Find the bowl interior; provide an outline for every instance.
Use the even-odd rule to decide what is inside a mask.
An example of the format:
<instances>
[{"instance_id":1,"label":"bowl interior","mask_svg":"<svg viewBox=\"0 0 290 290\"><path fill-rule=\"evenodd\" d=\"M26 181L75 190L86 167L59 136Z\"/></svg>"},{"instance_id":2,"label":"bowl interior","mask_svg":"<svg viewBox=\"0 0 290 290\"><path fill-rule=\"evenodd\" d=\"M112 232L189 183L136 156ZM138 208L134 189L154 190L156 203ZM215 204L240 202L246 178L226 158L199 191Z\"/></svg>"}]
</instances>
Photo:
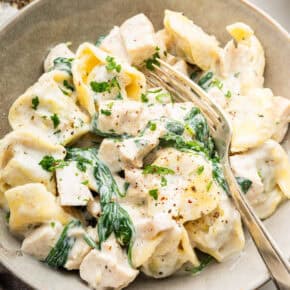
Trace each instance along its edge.
<instances>
[{"instance_id":1,"label":"bowl interior","mask_svg":"<svg viewBox=\"0 0 290 290\"><path fill-rule=\"evenodd\" d=\"M156 30L161 29L164 9L169 9L183 12L206 31L215 35L223 45L229 38L225 30L225 26L231 23L239 21L247 23L255 30L265 49L267 63L265 85L273 89L275 94L290 98L290 82L288 82L290 61L289 37L269 20L243 1L222 0L218 1L206 0L157 0L153 1L135 0L88 0L84 1L78 0L73 1L65 0L41 0L34 3L26 9L22 13L0 32L0 138L10 130L7 120L7 113L14 100L27 88L35 82L42 72L42 63L48 52L49 48L60 42L72 41L74 49L83 41L95 41L99 36L107 33L114 25L118 25L127 18L141 12L145 13L153 22ZM254 289L268 279L268 274L252 242L247 235L246 249L240 254L219 265L212 265L196 277L188 276L176 276L158 281L140 277L128 289L191 289L208 290L219 289L228 290L237 289L236 284L241 289ZM79 280L78 275L59 271L55 271L30 257L22 255L19 250L19 243L7 230L3 213L0 212L0 261L18 276L25 281L36 288L43 289L48 287L52 290L61 289L89 289L86 285ZM284 253L290 253L290 235L286 236L283 232L290 232L287 223L290 203L285 203L274 216L265 222ZM290 135L283 144L289 149Z\"/></svg>"}]
</instances>

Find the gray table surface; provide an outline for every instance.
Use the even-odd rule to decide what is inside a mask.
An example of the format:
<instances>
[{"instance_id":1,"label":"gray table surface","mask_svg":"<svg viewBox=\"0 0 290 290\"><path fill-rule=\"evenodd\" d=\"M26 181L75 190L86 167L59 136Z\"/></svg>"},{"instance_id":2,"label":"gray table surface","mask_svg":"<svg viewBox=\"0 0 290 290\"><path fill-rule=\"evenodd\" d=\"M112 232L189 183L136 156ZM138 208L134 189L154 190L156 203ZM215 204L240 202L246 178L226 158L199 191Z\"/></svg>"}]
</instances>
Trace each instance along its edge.
<instances>
[{"instance_id":1,"label":"gray table surface","mask_svg":"<svg viewBox=\"0 0 290 290\"><path fill-rule=\"evenodd\" d=\"M290 9L290 0L249 0L254 4L265 11L281 24L287 31L290 31L290 19L289 15ZM5 272L0 274L0 290L30 290L23 285L18 280ZM0 0L0 23L7 21L11 15L17 13L16 9L9 7L5 4L3 5ZM276 288L273 283L270 282L260 288L259 290L275 290ZM0 266L0 271L1 273L1 264Z\"/></svg>"}]
</instances>

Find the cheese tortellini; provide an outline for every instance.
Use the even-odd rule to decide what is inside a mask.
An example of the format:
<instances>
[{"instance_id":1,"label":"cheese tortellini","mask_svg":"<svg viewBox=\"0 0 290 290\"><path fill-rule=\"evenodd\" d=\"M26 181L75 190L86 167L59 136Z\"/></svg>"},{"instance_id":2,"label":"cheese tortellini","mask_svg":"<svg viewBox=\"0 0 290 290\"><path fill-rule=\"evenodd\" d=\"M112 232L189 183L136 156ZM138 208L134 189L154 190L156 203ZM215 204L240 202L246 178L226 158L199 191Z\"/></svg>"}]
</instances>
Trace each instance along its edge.
<instances>
[{"instance_id":1,"label":"cheese tortellini","mask_svg":"<svg viewBox=\"0 0 290 290\"><path fill-rule=\"evenodd\" d=\"M231 156L231 163L234 173L237 177L249 179L253 183L246 194L252 206L258 214L260 218L266 218L272 214L283 200L290 197L290 164L286 153L280 144L272 140L269 140L260 146L245 153L238 155Z\"/></svg>"},{"instance_id":2,"label":"cheese tortellini","mask_svg":"<svg viewBox=\"0 0 290 290\"><path fill-rule=\"evenodd\" d=\"M54 70L41 76L37 83L32 86L21 96L16 100L10 109L9 114L9 120L10 124L14 130L25 128L38 133L49 139L53 142L65 145L72 142L88 132L89 128L89 117L83 112L80 109L69 95L62 89L63 83L68 86L69 76L65 71Z\"/></svg>"},{"instance_id":3,"label":"cheese tortellini","mask_svg":"<svg viewBox=\"0 0 290 290\"><path fill-rule=\"evenodd\" d=\"M64 147L60 145L55 145L48 140L25 130L17 130L8 134L1 140L0 147L0 190L2 193L11 188L33 182L44 184L48 190L54 194L56 194L56 185L53 176L53 174L42 169L39 163L45 155L50 155L56 159L60 159L64 158L66 152Z\"/></svg>"},{"instance_id":4,"label":"cheese tortellini","mask_svg":"<svg viewBox=\"0 0 290 290\"><path fill-rule=\"evenodd\" d=\"M79 104L92 115L95 113L96 108L101 100L121 98L129 98L135 100L139 100L146 88L146 84L144 75L134 68L116 58L116 64L114 58L100 49L88 43L83 43L78 49L73 66L74 81L78 95ZM110 63L115 65L115 67L109 67Z\"/></svg>"},{"instance_id":5,"label":"cheese tortellini","mask_svg":"<svg viewBox=\"0 0 290 290\"><path fill-rule=\"evenodd\" d=\"M290 197L290 166L287 154L280 144L287 132L290 119L290 101L263 87L265 60L263 48L251 27L239 22L228 25L226 29L232 38L223 49L214 35L210 35L181 13L166 9L162 29L156 32L150 20L142 13L133 16L111 30L105 37L100 37L95 44L83 42L74 53L67 43L61 43L52 48L44 61L44 74L15 101L10 109L8 119L13 130L0 140L0 205L6 213L8 229L19 237L24 237L21 249L24 254L30 255L52 267L79 271L80 277L94 289L124 289L141 273L157 279L167 277L178 271L198 272L211 261L223 262L230 256L243 250L245 240L240 215L232 204L229 190L210 129L200 109L190 102L176 103L169 91L161 87L153 87L151 82L146 83L144 69L155 70L159 58L197 83L222 108L233 128L230 162L238 184L260 218L266 218L274 213L279 204Z\"/></svg>"}]
</instances>

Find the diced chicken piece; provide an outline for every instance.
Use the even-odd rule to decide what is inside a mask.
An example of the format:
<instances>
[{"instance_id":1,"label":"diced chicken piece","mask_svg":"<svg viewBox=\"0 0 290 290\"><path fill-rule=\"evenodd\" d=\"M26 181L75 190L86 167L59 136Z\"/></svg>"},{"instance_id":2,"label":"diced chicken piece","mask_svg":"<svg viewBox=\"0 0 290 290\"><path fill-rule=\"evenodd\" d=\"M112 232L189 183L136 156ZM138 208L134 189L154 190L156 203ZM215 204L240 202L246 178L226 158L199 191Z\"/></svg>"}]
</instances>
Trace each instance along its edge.
<instances>
[{"instance_id":1,"label":"diced chicken piece","mask_svg":"<svg viewBox=\"0 0 290 290\"><path fill-rule=\"evenodd\" d=\"M81 171L77 168L77 164L74 160L62 168L58 168L56 171L57 184L58 190L60 197L60 202L62 206L82 206L87 205L88 201L92 199L92 195L86 183L89 183L85 173Z\"/></svg>"},{"instance_id":2,"label":"diced chicken piece","mask_svg":"<svg viewBox=\"0 0 290 290\"><path fill-rule=\"evenodd\" d=\"M233 171L236 177L244 178L250 180L252 183L246 194L246 196L260 218L266 218L272 214L280 203L286 198L290 198L290 166L287 154L283 149L280 144L272 140L268 140L261 146L239 155L232 156L230 160Z\"/></svg>"},{"instance_id":3,"label":"diced chicken piece","mask_svg":"<svg viewBox=\"0 0 290 290\"><path fill-rule=\"evenodd\" d=\"M110 288L117 289L121 289L125 287L136 278L139 272L131 267L128 262L128 257L117 243L115 239L111 236L109 239L102 244L102 250L100 251L95 249L89 252L89 254L85 257L80 266L80 274L81 278L87 282L92 287L96 289L105 289Z\"/></svg>"},{"instance_id":4,"label":"diced chicken piece","mask_svg":"<svg viewBox=\"0 0 290 290\"><path fill-rule=\"evenodd\" d=\"M64 43L60 43L51 49L44 62L44 68L45 72L49 71L54 65L54 60L59 57L68 58L74 58L75 55L74 54L68 47L68 45Z\"/></svg>"},{"instance_id":5,"label":"diced chicken piece","mask_svg":"<svg viewBox=\"0 0 290 290\"><path fill-rule=\"evenodd\" d=\"M154 28L152 24L148 18L142 13L129 18L125 21L120 27L121 34L128 54L130 58L133 65L139 65L143 63L147 59L151 57L155 52L157 44L156 45L155 37Z\"/></svg>"},{"instance_id":6,"label":"diced chicken piece","mask_svg":"<svg viewBox=\"0 0 290 290\"><path fill-rule=\"evenodd\" d=\"M152 151L159 143L159 139L166 131L164 126L160 121L154 122L156 126L153 131L149 128L146 129L141 137L129 138L120 143L120 148L119 146L120 154L119 152L120 159L124 164L130 167L131 166L139 168L142 167L144 157Z\"/></svg>"},{"instance_id":7,"label":"diced chicken piece","mask_svg":"<svg viewBox=\"0 0 290 290\"><path fill-rule=\"evenodd\" d=\"M82 262L85 256L87 255L91 248L85 240L84 238L86 234L87 235L95 242L97 239L97 230L93 228L89 227L86 232L83 228L79 227L80 228L74 228L67 234L71 237L75 237L75 242L71 249L70 249L68 257L64 267L69 270L79 269Z\"/></svg>"},{"instance_id":8,"label":"diced chicken piece","mask_svg":"<svg viewBox=\"0 0 290 290\"><path fill-rule=\"evenodd\" d=\"M113 133L120 134L126 134L130 135L135 136L145 127L146 121L143 117L143 108L142 103L135 101L105 101L100 104L98 119L98 129L103 132Z\"/></svg>"},{"instance_id":9,"label":"diced chicken piece","mask_svg":"<svg viewBox=\"0 0 290 290\"><path fill-rule=\"evenodd\" d=\"M141 204L147 200L148 194L148 190L147 188L148 184L145 184L146 181L142 172L142 170L133 168L131 169L132 168L128 169L125 169L125 178L126 180L130 185L127 191L127 193L125 199L128 200L133 200L134 203L138 203L140 201Z\"/></svg>"},{"instance_id":10,"label":"diced chicken piece","mask_svg":"<svg viewBox=\"0 0 290 290\"><path fill-rule=\"evenodd\" d=\"M100 48L118 57L124 61L130 64L130 59L127 53L122 37L120 32L120 28L116 25L110 32L102 41L100 45Z\"/></svg>"},{"instance_id":11,"label":"diced chicken piece","mask_svg":"<svg viewBox=\"0 0 290 290\"><path fill-rule=\"evenodd\" d=\"M198 66L204 70L208 70L215 66L216 62L218 59L220 50L218 42L214 36L211 36L205 33L202 29L180 13L167 10L165 11L164 26L166 31L170 37L172 44L169 45L174 48L174 53L181 57L186 59L190 63L194 64Z\"/></svg>"},{"instance_id":12,"label":"diced chicken piece","mask_svg":"<svg viewBox=\"0 0 290 290\"><path fill-rule=\"evenodd\" d=\"M113 139L105 138L102 142L99 149L99 157L109 168L112 173L119 172L122 168L122 166L121 161L119 157L119 150L120 144Z\"/></svg>"},{"instance_id":13,"label":"diced chicken piece","mask_svg":"<svg viewBox=\"0 0 290 290\"><path fill-rule=\"evenodd\" d=\"M63 229L63 227L60 223L56 221L56 222L53 221L48 224L43 225L33 231L27 235L22 244L21 249L22 252L33 256L40 261L44 261L53 247L55 246Z\"/></svg>"},{"instance_id":14,"label":"diced chicken piece","mask_svg":"<svg viewBox=\"0 0 290 290\"><path fill-rule=\"evenodd\" d=\"M155 37L155 41L156 39L157 46L160 50L159 51L159 55L161 59L166 58L167 54L167 49L170 43L170 37L168 33L167 33L165 29L163 29L156 32Z\"/></svg>"},{"instance_id":15,"label":"diced chicken piece","mask_svg":"<svg viewBox=\"0 0 290 290\"><path fill-rule=\"evenodd\" d=\"M241 88L241 95L247 95L251 89L263 87L264 77L263 77L265 61L264 51L258 39L253 34L253 32L250 27L242 23L237 23L228 26L227 29L230 34L234 38L235 42L233 40L229 42L221 53L220 72L222 76L227 78L231 75L235 75L239 79Z\"/></svg>"},{"instance_id":16,"label":"diced chicken piece","mask_svg":"<svg viewBox=\"0 0 290 290\"><path fill-rule=\"evenodd\" d=\"M290 100L287 99L282 97L277 96L273 98L273 110L275 111L276 121L275 120L276 127L275 131L272 137L272 138L278 142L282 142L283 139L288 129L288 124L290 121Z\"/></svg>"}]
</instances>

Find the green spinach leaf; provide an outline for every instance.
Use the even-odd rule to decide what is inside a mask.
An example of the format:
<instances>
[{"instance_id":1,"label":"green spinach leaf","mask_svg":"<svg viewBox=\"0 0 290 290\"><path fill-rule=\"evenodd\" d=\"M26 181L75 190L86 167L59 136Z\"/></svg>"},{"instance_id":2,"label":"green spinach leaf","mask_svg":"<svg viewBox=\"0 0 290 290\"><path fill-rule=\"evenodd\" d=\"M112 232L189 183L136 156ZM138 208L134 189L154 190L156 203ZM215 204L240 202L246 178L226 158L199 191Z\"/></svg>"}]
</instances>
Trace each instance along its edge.
<instances>
[{"instance_id":1,"label":"green spinach leaf","mask_svg":"<svg viewBox=\"0 0 290 290\"><path fill-rule=\"evenodd\" d=\"M242 177L236 177L237 182L239 185L243 193L246 194L250 188L252 184L252 181L246 178Z\"/></svg>"}]
</instances>

